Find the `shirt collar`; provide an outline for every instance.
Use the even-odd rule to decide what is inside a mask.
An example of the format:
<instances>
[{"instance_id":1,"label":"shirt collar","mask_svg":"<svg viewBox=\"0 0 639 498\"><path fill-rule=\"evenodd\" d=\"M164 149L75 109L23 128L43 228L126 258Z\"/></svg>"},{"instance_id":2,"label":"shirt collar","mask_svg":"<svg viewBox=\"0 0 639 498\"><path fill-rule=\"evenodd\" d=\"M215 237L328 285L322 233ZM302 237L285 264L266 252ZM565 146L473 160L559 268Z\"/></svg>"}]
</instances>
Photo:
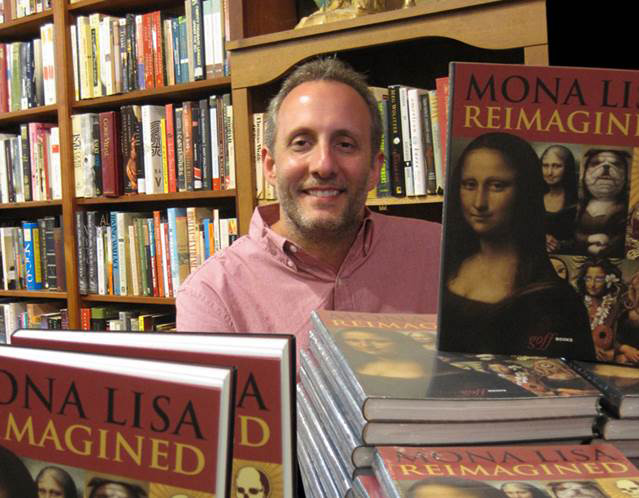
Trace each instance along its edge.
<instances>
[{"instance_id":1,"label":"shirt collar","mask_svg":"<svg viewBox=\"0 0 639 498\"><path fill-rule=\"evenodd\" d=\"M271 229L271 226L279 220L279 204L277 203L257 207L253 215L248 233L254 238L263 240L268 248L276 248L284 254L297 254L299 249L295 244ZM357 236L349 252L349 255L361 253L364 257L368 255L373 245L375 230L375 214L366 206L364 219Z\"/></svg>"}]
</instances>

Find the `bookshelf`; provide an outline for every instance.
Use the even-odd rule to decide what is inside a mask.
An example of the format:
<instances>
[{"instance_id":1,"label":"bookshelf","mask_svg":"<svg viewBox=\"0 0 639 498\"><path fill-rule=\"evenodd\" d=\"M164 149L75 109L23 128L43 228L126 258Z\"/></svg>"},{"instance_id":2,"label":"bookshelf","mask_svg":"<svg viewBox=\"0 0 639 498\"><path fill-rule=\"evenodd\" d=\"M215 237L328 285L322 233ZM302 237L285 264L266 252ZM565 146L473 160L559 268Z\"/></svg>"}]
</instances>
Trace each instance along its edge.
<instances>
[{"instance_id":1,"label":"bookshelf","mask_svg":"<svg viewBox=\"0 0 639 498\"><path fill-rule=\"evenodd\" d=\"M240 233L247 233L252 211L256 205L251 124L252 111L263 111L270 96L277 90L279 81L298 62L317 55L335 53L368 74L372 85L386 85L397 82L416 85L430 84L436 76L446 74L448 61L455 59L548 64L548 57L545 0L446 0L422 2L415 7L389 11L351 20L293 30L297 18L294 0L260 0L260 8L255 10L247 0L225 0L229 21L231 64L231 76L78 101L75 100L69 30L76 16L99 12L106 14L142 13L159 9L178 13L183 7L182 0L83 0L73 4L55 0L47 11L0 24L0 42L29 39L37 35L42 23L53 22L55 32L56 104L0 114L0 131L13 130L20 124L35 121L53 122L59 125L62 169L62 201L0 205L0 219L36 217L42 212L60 214L63 224L67 290L63 292L0 291L0 297L66 299L70 328L80 328L80 307L100 303L120 303L133 306L141 304L171 307L175 299L131 296L80 295L78 284L78 267L76 259L75 212L88 209L151 210L172 206L203 205L231 210L237 216ZM117 109L122 105L179 102L221 92L231 92L233 105L236 166L236 186L235 190L183 192L170 194L130 195L117 198L75 198L71 120L72 114ZM377 200L373 202L388 210L414 208L415 200ZM441 196L417 200L417 216L425 216L418 206L441 206ZM413 64L417 53L431 53L424 62Z\"/></svg>"}]
</instances>

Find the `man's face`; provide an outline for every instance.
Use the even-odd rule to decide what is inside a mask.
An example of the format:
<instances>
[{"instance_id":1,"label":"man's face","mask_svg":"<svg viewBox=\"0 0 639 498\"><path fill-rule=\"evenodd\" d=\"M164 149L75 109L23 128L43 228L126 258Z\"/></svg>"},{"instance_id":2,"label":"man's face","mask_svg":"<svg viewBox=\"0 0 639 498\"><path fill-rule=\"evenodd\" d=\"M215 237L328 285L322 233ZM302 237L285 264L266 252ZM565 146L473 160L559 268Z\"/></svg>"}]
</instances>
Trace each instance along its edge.
<instances>
[{"instance_id":1,"label":"man's face","mask_svg":"<svg viewBox=\"0 0 639 498\"><path fill-rule=\"evenodd\" d=\"M619 490L626 495L632 497L639 497L639 484L634 481L626 479L616 481L616 485Z\"/></svg>"},{"instance_id":2,"label":"man's face","mask_svg":"<svg viewBox=\"0 0 639 498\"><path fill-rule=\"evenodd\" d=\"M605 200L613 199L623 190L626 180L626 175L625 164L621 157L613 152L600 152L590 158L586 166L585 175L585 182L589 191L595 198Z\"/></svg>"},{"instance_id":3,"label":"man's face","mask_svg":"<svg viewBox=\"0 0 639 498\"><path fill-rule=\"evenodd\" d=\"M602 267L595 266L587 269L584 279L586 292L589 296L594 297L598 297L602 296L605 290L605 273Z\"/></svg>"},{"instance_id":4,"label":"man's face","mask_svg":"<svg viewBox=\"0 0 639 498\"><path fill-rule=\"evenodd\" d=\"M332 81L305 82L292 90L283 101L277 116L277 133L273 150L263 150L264 172L268 181L276 186L280 203L280 219L286 235L293 233L310 240L339 239L341 234L350 232L358 227L362 219L367 193L377 182L384 155L380 152L373 155L371 145L371 118L364 100L356 91L344 84Z\"/></svg>"},{"instance_id":5,"label":"man's face","mask_svg":"<svg viewBox=\"0 0 639 498\"><path fill-rule=\"evenodd\" d=\"M555 493L557 498L607 498L598 489L587 483L575 482L565 482L554 488Z\"/></svg>"}]
</instances>

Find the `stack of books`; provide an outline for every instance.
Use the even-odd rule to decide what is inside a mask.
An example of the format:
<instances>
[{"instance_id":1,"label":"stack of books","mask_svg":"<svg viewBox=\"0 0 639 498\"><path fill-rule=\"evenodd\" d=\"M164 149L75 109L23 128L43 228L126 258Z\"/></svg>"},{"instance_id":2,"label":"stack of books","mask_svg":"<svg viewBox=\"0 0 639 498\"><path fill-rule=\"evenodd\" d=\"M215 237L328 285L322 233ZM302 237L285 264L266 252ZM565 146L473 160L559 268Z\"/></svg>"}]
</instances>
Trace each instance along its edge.
<instances>
[{"instance_id":1,"label":"stack of books","mask_svg":"<svg viewBox=\"0 0 639 498\"><path fill-rule=\"evenodd\" d=\"M298 452L315 465L307 468L304 458L299 458L306 489L322 488L325 496L346 496L361 484L360 476L370 474L376 446L413 445L476 445L542 442L547 443L578 443L591 441L601 392L559 359L483 354L442 353L435 350L436 330L434 315L357 313L321 310L313 313L309 348L300 355L300 382L297 389L298 413Z\"/></svg>"},{"instance_id":2,"label":"stack of books","mask_svg":"<svg viewBox=\"0 0 639 498\"><path fill-rule=\"evenodd\" d=\"M572 361L569 365L602 391L601 406L601 415L597 423L597 437L594 442L606 442L614 445L633 461L639 462L639 369L627 366L590 362Z\"/></svg>"}]
</instances>

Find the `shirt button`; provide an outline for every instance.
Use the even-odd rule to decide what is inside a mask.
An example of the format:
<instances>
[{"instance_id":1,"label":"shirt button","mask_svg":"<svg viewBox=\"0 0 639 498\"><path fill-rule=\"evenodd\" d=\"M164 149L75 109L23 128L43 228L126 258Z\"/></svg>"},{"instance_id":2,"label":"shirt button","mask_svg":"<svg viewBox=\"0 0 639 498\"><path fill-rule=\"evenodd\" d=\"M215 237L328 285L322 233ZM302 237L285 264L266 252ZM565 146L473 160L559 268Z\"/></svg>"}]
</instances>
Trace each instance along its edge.
<instances>
[{"instance_id":1,"label":"shirt button","mask_svg":"<svg viewBox=\"0 0 639 498\"><path fill-rule=\"evenodd\" d=\"M298 248L294 245L291 244L290 248L291 252L296 253L298 250Z\"/></svg>"},{"instance_id":2,"label":"shirt button","mask_svg":"<svg viewBox=\"0 0 639 498\"><path fill-rule=\"evenodd\" d=\"M296 265L292 262L294 261L289 260L288 259L287 264L290 268L294 268L295 266Z\"/></svg>"}]
</instances>

